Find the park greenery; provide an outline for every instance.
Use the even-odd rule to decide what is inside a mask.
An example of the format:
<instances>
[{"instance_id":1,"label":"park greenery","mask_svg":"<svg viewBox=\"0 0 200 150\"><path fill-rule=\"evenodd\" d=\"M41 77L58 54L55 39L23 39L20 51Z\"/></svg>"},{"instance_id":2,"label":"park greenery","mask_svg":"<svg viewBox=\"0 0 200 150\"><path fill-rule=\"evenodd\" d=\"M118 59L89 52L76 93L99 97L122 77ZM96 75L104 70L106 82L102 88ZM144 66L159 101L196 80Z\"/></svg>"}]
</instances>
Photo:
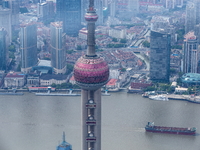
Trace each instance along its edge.
<instances>
[{"instance_id":1,"label":"park greenery","mask_svg":"<svg viewBox=\"0 0 200 150\"><path fill-rule=\"evenodd\" d=\"M144 48L145 47L150 48L150 41L149 43L146 39L142 44Z\"/></svg>"},{"instance_id":2,"label":"park greenery","mask_svg":"<svg viewBox=\"0 0 200 150\"><path fill-rule=\"evenodd\" d=\"M26 13L28 13L29 12L27 8L25 7L20 7L20 12L21 14Z\"/></svg>"},{"instance_id":3,"label":"park greenery","mask_svg":"<svg viewBox=\"0 0 200 150\"><path fill-rule=\"evenodd\" d=\"M81 88L77 85L76 84L74 85L68 82L69 83L56 84L54 82L51 86L57 89L79 89Z\"/></svg>"}]
</instances>

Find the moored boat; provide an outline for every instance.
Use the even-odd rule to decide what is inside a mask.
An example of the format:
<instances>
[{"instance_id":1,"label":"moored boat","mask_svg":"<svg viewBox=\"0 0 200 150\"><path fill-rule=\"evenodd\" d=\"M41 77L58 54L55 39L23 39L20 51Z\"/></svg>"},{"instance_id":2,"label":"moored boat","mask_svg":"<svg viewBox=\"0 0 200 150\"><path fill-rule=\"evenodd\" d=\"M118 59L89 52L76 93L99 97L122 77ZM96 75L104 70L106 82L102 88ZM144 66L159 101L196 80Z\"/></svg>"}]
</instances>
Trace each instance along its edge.
<instances>
[{"instance_id":1,"label":"moored boat","mask_svg":"<svg viewBox=\"0 0 200 150\"><path fill-rule=\"evenodd\" d=\"M154 100L168 101L168 97L164 95L156 95L154 96L149 96L149 99Z\"/></svg>"},{"instance_id":2,"label":"moored boat","mask_svg":"<svg viewBox=\"0 0 200 150\"><path fill-rule=\"evenodd\" d=\"M156 126L154 124L154 122L148 122L148 123L145 128L146 131L149 132L165 133L174 134L190 135L195 135L196 133L196 129L195 127L191 128L174 127Z\"/></svg>"}]
</instances>

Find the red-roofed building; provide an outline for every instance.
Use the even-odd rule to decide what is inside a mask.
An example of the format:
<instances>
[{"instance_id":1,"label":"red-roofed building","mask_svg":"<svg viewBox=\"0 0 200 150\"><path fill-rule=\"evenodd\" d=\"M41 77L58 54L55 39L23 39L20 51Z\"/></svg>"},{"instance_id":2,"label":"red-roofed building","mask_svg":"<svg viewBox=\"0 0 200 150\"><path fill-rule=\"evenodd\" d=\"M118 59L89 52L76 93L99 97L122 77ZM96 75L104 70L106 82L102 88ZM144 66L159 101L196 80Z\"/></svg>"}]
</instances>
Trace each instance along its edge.
<instances>
[{"instance_id":1,"label":"red-roofed building","mask_svg":"<svg viewBox=\"0 0 200 150\"><path fill-rule=\"evenodd\" d=\"M110 79L108 83L106 84L106 88L116 88L117 86L117 79Z\"/></svg>"},{"instance_id":2,"label":"red-roofed building","mask_svg":"<svg viewBox=\"0 0 200 150\"><path fill-rule=\"evenodd\" d=\"M75 84L76 83L75 80L74 76L72 76L69 81L71 84Z\"/></svg>"},{"instance_id":3,"label":"red-roofed building","mask_svg":"<svg viewBox=\"0 0 200 150\"><path fill-rule=\"evenodd\" d=\"M26 78L27 77L23 74L13 73L9 73L5 76L4 81L4 86L5 88L9 88L16 87L14 88L19 87L23 87L25 85L26 81L25 77Z\"/></svg>"}]
</instances>

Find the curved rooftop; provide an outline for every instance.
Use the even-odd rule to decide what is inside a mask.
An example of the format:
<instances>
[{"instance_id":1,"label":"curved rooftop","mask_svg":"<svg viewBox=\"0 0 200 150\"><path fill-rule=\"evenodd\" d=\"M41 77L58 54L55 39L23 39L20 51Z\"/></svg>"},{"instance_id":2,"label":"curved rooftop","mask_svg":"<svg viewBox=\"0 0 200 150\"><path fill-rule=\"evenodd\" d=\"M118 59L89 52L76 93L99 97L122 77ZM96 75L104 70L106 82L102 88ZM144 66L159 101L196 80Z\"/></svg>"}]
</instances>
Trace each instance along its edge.
<instances>
[{"instance_id":1,"label":"curved rooftop","mask_svg":"<svg viewBox=\"0 0 200 150\"><path fill-rule=\"evenodd\" d=\"M187 83L192 84L192 83L196 84L200 84L200 74L198 73L187 73L183 75L182 75L181 79L183 83Z\"/></svg>"}]
</instances>

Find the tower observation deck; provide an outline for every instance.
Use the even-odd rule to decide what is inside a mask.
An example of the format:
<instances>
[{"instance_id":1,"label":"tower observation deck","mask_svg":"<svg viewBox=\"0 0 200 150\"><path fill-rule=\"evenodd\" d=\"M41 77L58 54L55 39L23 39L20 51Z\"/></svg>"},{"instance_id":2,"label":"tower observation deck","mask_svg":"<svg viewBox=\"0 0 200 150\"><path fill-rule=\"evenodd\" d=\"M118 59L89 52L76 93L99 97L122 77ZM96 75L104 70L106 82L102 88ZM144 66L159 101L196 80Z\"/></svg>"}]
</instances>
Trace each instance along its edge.
<instances>
[{"instance_id":1,"label":"tower observation deck","mask_svg":"<svg viewBox=\"0 0 200 150\"><path fill-rule=\"evenodd\" d=\"M87 12L85 15L85 19L87 22L87 28L88 32L87 39L87 44L88 46L86 55L83 56L78 59L74 67L74 77L76 82L81 88L81 99L82 105L81 103L82 109L82 150L101 150L101 87L107 83L108 82L109 74L109 68L107 64L104 60L104 59L98 56L95 52L95 22L97 21L98 17L94 8L94 0L90 0L89 3L89 9L88 7Z\"/></svg>"}]
</instances>

